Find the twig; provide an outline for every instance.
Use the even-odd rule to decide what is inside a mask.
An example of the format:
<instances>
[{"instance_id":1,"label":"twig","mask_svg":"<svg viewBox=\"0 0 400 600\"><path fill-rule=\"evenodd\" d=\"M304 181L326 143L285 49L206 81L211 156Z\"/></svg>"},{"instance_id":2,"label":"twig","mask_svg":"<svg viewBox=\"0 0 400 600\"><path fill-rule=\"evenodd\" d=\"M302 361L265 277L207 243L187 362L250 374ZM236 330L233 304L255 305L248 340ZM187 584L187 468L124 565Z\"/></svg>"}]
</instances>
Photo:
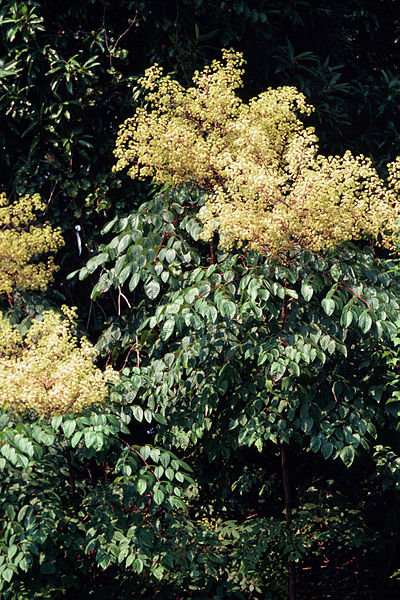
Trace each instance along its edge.
<instances>
[{"instance_id":1,"label":"twig","mask_svg":"<svg viewBox=\"0 0 400 600\"><path fill-rule=\"evenodd\" d=\"M124 369L127 363L129 357L134 348L136 348L137 363L137 367L140 367L140 358L139 345L138 336L136 335L135 343L131 346L127 354L122 367L121 370Z\"/></svg>"},{"instance_id":2,"label":"twig","mask_svg":"<svg viewBox=\"0 0 400 600\"><path fill-rule=\"evenodd\" d=\"M129 443L122 439L118 438L124 444L131 450L137 454L142 460L148 469L154 476L159 483L160 481L160 480L157 476L154 471L149 465L147 462L142 456L138 450L129 444Z\"/></svg>"},{"instance_id":3,"label":"twig","mask_svg":"<svg viewBox=\"0 0 400 600\"><path fill-rule=\"evenodd\" d=\"M122 314L121 313L121 311L120 298L123 297L127 304L129 308L132 308L130 303L126 296L123 293L121 289L121 286L118 286L118 315Z\"/></svg>"},{"instance_id":4,"label":"twig","mask_svg":"<svg viewBox=\"0 0 400 600\"><path fill-rule=\"evenodd\" d=\"M86 325L86 329L88 329L89 324L91 316L92 308L93 304L93 300L91 300L90 303L89 311L87 320Z\"/></svg>"},{"instance_id":5,"label":"twig","mask_svg":"<svg viewBox=\"0 0 400 600\"><path fill-rule=\"evenodd\" d=\"M356 293L352 288L348 286L343 286L347 289L354 294L355 297L362 302L371 310L371 308L367 301L361 297L357 294Z\"/></svg>"},{"instance_id":6,"label":"twig","mask_svg":"<svg viewBox=\"0 0 400 600\"><path fill-rule=\"evenodd\" d=\"M103 24L105 44L109 55L109 59L110 69L112 66L112 60L114 56L114 53L121 39L126 35L137 20L137 12L133 19L128 19L129 24L126 30L121 33L114 44L111 50L108 39L107 32L105 24L105 15L106 9L104 5L103 18Z\"/></svg>"}]
</instances>

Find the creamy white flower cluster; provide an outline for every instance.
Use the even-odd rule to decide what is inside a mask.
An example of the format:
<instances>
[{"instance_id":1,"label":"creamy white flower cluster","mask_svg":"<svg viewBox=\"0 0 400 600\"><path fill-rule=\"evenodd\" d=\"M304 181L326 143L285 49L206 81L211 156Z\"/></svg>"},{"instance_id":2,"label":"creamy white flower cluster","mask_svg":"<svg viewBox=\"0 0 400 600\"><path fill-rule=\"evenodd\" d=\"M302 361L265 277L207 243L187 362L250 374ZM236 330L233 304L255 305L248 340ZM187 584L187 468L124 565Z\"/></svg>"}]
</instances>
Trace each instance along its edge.
<instances>
[{"instance_id":1,"label":"creamy white flower cluster","mask_svg":"<svg viewBox=\"0 0 400 600\"><path fill-rule=\"evenodd\" d=\"M63 306L64 317L53 311L42 313L42 320L35 320L25 336L21 335L17 328L0 315L0 408L19 413L30 411L49 417L56 414L79 413L86 407L104 402L107 395L107 382L117 374L108 368L104 373L93 362L96 352L92 344L85 337L79 341L71 332L76 314L74 310Z\"/></svg>"},{"instance_id":2,"label":"creamy white flower cluster","mask_svg":"<svg viewBox=\"0 0 400 600\"><path fill-rule=\"evenodd\" d=\"M389 248L393 247L397 220L400 215L399 191L400 187L400 169L398 161L389 166L390 177L387 182L379 178L369 159L346 152L343 157L319 155L314 129L304 126L299 116L309 115L312 110L301 93L292 87L271 88L244 104L236 94L237 88L241 87L243 58L238 52L224 50L222 62L216 61L193 77L193 87L186 89L164 73L157 64L148 70L140 83L147 91L147 108L138 109L135 115L121 126L115 151L118 160L115 170L128 167L129 176L141 178L151 177L155 182L176 185L194 183L209 193L208 200L199 213L204 226L203 239L210 239L215 232L219 232L221 243L227 248L244 245L250 249L276 254L295 246L319 251L349 240L372 239Z\"/></svg>"}]
</instances>

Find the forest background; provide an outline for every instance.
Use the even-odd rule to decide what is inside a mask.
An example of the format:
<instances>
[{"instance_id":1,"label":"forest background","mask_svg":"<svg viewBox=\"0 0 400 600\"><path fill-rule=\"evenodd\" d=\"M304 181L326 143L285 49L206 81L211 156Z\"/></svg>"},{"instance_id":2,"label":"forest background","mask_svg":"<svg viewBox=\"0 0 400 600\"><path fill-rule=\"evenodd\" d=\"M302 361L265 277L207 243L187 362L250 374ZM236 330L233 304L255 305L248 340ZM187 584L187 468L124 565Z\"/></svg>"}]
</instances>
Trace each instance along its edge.
<instances>
[{"instance_id":1,"label":"forest background","mask_svg":"<svg viewBox=\"0 0 400 600\"><path fill-rule=\"evenodd\" d=\"M228 251L202 239L198 210L205 200L194 186L168 187L131 179L125 171L113 171L118 127L146 102L139 79L155 61L187 88L195 71L220 58L223 47L242 52L246 62L243 87L238 93L244 102L272 87L294 85L316 110L301 120L316 129L322 155L343 155L347 150L370 157L381 178L387 178L386 165L399 155L400 55L400 9L397 1L289 2L156 1L77 2L1 0L0 7L0 164L2 273L9 269L11 248L20 270L1 285L2 334L1 373L18 364L19 378L0 381L0 594L3 599L75 598L298 598L377 599L398 597L399 539L398 331L400 295L397 265L393 252L360 239L326 252L302 252L281 261L239 248ZM23 234L31 231L54 258L57 269L51 282L40 269L36 278L17 260ZM20 411L10 408L10 390L20 390L25 376L27 397L35 387L34 403ZM90 404L105 395L105 369L113 370L105 404ZM23 220L35 208L39 209L35 228ZM65 408L75 393L83 402L72 411ZM51 369L59 360L69 368L53 376ZM22 370L29 353L31 371ZM55 236L44 239L50 225ZM92 343L98 352L96 371Z\"/></svg>"}]
</instances>

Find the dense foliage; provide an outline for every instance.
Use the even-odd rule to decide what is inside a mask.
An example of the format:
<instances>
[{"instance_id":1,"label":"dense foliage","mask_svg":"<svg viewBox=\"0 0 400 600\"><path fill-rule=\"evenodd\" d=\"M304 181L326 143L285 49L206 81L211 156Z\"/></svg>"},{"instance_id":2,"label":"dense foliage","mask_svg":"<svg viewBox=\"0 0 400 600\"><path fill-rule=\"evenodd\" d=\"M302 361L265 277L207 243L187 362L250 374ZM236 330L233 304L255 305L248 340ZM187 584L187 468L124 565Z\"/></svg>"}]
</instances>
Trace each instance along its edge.
<instances>
[{"instance_id":1,"label":"dense foliage","mask_svg":"<svg viewBox=\"0 0 400 600\"><path fill-rule=\"evenodd\" d=\"M277 599L324 598L377 600L398 597L399 549L399 363L400 283L393 246L399 199L398 131L395 117L399 101L398 54L399 16L390 0L338 3L192 0L108 3L4 0L0 6L1 173L0 242L1 277L0 436L0 596L6 600L56 598ZM239 55L229 51L220 65L221 48L233 47L244 55L248 69L242 74ZM120 167L145 177L135 182L122 170L114 171L114 147ZM280 199L294 204L279 212Z\"/></svg>"}]
</instances>

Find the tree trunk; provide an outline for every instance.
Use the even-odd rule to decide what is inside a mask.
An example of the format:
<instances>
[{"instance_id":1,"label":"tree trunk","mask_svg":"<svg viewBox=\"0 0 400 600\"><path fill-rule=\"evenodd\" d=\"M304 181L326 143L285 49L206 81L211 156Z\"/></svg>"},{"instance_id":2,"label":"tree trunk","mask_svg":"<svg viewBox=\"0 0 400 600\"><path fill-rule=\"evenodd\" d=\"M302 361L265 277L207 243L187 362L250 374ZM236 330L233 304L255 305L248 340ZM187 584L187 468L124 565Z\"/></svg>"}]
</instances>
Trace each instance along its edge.
<instances>
[{"instance_id":1,"label":"tree trunk","mask_svg":"<svg viewBox=\"0 0 400 600\"><path fill-rule=\"evenodd\" d=\"M287 528L290 532L292 520L292 506L290 490L289 474L287 460L287 453L286 451L287 447L285 443L281 441L280 444L281 464L282 470L282 478L285 504L286 524ZM288 573L289 595L289 600L296 600L296 581L295 564L293 560L288 560Z\"/></svg>"}]
</instances>

